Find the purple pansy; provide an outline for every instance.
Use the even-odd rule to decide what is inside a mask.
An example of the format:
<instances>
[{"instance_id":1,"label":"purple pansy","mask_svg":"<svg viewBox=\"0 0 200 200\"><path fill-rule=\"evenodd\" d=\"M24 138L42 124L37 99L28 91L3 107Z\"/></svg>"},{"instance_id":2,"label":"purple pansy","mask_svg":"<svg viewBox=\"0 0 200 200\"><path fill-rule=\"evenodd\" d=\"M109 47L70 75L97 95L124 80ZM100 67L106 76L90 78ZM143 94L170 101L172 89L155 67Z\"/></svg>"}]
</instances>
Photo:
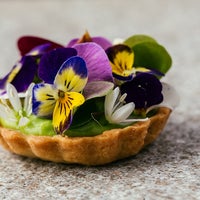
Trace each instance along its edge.
<instances>
[{"instance_id":1,"label":"purple pansy","mask_svg":"<svg viewBox=\"0 0 200 200\"><path fill-rule=\"evenodd\" d=\"M39 63L38 74L38 75L44 82L52 84L57 73L63 63L69 58L77 55L77 51L73 48L58 48L48 52L42 56Z\"/></svg>"},{"instance_id":2,"label":"purple pansy","mask_svg":"<svg viewBox=\"0 0 200 200\"><path fill-rule=\"evenodd\" d=\"M16 64L11 70L4 78L0 80L0 89L4 90L8 82L14 85L18 92L22 92L25 91L33 80L37 71L37 64L35 59L31 56L23 56L20 61L16 63Z\"/></svg>"},{"instance_id":3,"label":"purple pansy","mask_svg":"<svg viewBox=\"0 0 200 200\"><path fill-rule=\"evenodd\" d=\"M134 77L132 81L128 82L125 83L121 85L121 90L122 94L127 93L127 96L125 100L127 103L132 102L134 102L136 110L137 109L145 109L153 105L155 105L161 103L163 100L162 89L162 85L158 78L157 79L154 75L147 73L139 73L138 75Z\"/></svg>"}]
</instances>

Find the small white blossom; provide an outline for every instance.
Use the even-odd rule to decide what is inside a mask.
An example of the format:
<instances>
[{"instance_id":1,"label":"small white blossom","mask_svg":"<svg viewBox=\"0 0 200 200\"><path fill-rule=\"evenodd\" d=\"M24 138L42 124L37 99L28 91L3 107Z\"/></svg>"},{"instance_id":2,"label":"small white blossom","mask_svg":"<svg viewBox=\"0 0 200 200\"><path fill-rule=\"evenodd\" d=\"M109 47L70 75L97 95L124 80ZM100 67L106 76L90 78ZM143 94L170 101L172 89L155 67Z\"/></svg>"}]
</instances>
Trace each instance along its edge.
<instances>
[{"instance_id":1,"label":"small white blossom","mask_svg":"<svg viewBox=\"0 0 200 200\"><path fill-rule=\"evenodd\" d=\"M121 96L120 91L118 86L117 88L116 88L108 93L105 98L105 104L104 102L105 112L105 116L108 122L114 124L127 124L132 123L138 121L143 121L147 119L148 118L143 119L139 119L133 118L131 119L127 118L131 115L135 108L135 104L132 102L125 104L125 101L124 101L127 95L126 93Z\"/></svg>"},{"instance_id":2,"label":"small white blossom","mask_svg":"<svg viewBox=\"0 0 200 200\"><path fill-rule=\"evenodd\" d=\"M27 118L31 115L32 111L32 89L34 85L33 83L31 84L30 85L26 93L22 93L18 94L16 89L12 84L8 83L7 86L6 90L7 92L6 94L0 97L0 117L7 120L11 122L17 123L18 127L22 127L26 125L29 121L29 118ZM25 98L23 108L22 106L20 98Z\"/></svg>"}]
</instances>

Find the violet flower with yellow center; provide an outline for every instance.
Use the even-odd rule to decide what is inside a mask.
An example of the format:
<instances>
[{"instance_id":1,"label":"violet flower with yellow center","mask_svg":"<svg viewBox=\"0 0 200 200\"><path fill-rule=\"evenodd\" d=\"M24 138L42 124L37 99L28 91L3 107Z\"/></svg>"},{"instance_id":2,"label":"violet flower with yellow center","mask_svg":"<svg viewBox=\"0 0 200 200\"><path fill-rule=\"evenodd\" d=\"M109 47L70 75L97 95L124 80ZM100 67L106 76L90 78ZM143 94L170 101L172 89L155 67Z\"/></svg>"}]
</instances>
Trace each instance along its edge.
<instances>
[{"instance_id":1,"label":"violet flower with yellow center","mask_svg":"<svg viewBox=\"0 0 200 200\"><path fill-rule=\"evenodd\" d=\"M61 67L57 73L53 84L44 83L36 84L33 89L33 113L40 117L44 117L53 116L53 126L57 134L63 134L69 127L72 121L72 116L75 109L79 106L84 103L85 99L83 95L80 93L86 85L88 77L88 74L85 61L81 58L77 56L70 58L63 63Z\"/></svg>"},{"instance_id":2,"label":"violet flower with yellow center","mask_svg":"<svg viewBox=\"0 0 200 200\"><path fill-rule=\"evenodd\" d=\"M138 66L139 67L134 67L134 53L130 47L126 45L122 44L118 44L108 48L106 51L108 57L111 65L114 78L120 81L128 81L132 80L136 73L139 72L147 72L152 73L152 70L148 69L147 68ZM159 75L161 75L160 72Z\"/></svg>"}]
</instances>

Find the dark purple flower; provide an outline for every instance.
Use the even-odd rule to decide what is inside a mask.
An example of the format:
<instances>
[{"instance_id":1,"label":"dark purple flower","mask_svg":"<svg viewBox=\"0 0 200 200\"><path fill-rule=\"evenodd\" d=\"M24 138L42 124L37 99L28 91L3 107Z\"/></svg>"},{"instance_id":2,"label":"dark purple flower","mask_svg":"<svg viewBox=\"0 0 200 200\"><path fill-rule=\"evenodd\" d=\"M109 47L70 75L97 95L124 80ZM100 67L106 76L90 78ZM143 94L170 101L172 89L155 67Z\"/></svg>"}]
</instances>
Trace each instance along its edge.
<instances>
[{"instance_id":1,"label":"dark purple flower","mask_svg":"<svg viewBox=\"0 0 200 200\"><path fill-rule=\"evenodd\" d=\"M33 80L37 72L37 68L36 60L31 56L23 56L20 61L16 63L16 64L11 70L4 78L0 80L0 89L5 89L6 84L9 83L13 84L19 93L25 91Z\"/></svg>"},{"instance_id":2,"label":"dark purple flower","mask_svg":"<svg viewBox=\"0 0 200 200\"><path fill-rule=\"evenodd\" d=\"M153 105L155 105L161 103L163 100L162 89L162 85L158 78L157 79L154 75L147 73L140 73L134 77L132 81L128 82L125 83L121 85L121 93L127 93L127 95L126 100L125 98L126 103L133 102L135 103L135 108L138 109L145 109Z\"/></svg>"}]
</instances>

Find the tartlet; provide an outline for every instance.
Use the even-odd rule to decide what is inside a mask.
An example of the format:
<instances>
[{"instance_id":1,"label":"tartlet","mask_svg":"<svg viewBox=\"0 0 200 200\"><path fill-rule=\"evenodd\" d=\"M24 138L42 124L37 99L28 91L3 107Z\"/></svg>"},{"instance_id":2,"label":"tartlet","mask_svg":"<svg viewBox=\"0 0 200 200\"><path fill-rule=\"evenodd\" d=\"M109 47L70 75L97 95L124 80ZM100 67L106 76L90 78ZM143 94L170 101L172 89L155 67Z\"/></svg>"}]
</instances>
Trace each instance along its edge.
<instances>
[{"instance_id":1,"label":"tartlet","mask_svg":"<svg viewBox=\"0 0 200 200\"><path fill-rule=\"evenodd\" d=\"M87 32L82 38L70 40L67 47L45 39L29 36L22 37L18 41L18 47L21 53L22 57L7 75L0 80L1 95L0 99L0 144L7 150L19 155L56 162L81 164L86 165L102 165L135 155L145 147L156 139L162 131L174 106L176 106L178 101L175 90L167 84L160 82L161 77L167 72L171 65L171 58L166 50L151 37L143 35L135 35L120 43L114 45L104 38L100 37L90 37Z\"/></svg>"},{"instance_id":2,"label":"tartlet","mask_svg":"<svg viewBox=\"0 0 200 200\"><path fill-rule=\"evenodd\" d=\"M135 155L140 151L147 145L153 142L159 135L163 129L166 123L171 111L167 108L160 108L157 114L153 116L144 122L139 122L135 124L122 129L114 129L106 131L99 135L91 137L71 137L58 135L54 136L42 136L26 135L18 131L12 130L6 128L0 127L0 141L2 146L6 149L16 154L29 157L56 162L69 163L76 163L86 165L100 165L105 164L121 159L129 157Z\"/></svg>"}]
</instances>

